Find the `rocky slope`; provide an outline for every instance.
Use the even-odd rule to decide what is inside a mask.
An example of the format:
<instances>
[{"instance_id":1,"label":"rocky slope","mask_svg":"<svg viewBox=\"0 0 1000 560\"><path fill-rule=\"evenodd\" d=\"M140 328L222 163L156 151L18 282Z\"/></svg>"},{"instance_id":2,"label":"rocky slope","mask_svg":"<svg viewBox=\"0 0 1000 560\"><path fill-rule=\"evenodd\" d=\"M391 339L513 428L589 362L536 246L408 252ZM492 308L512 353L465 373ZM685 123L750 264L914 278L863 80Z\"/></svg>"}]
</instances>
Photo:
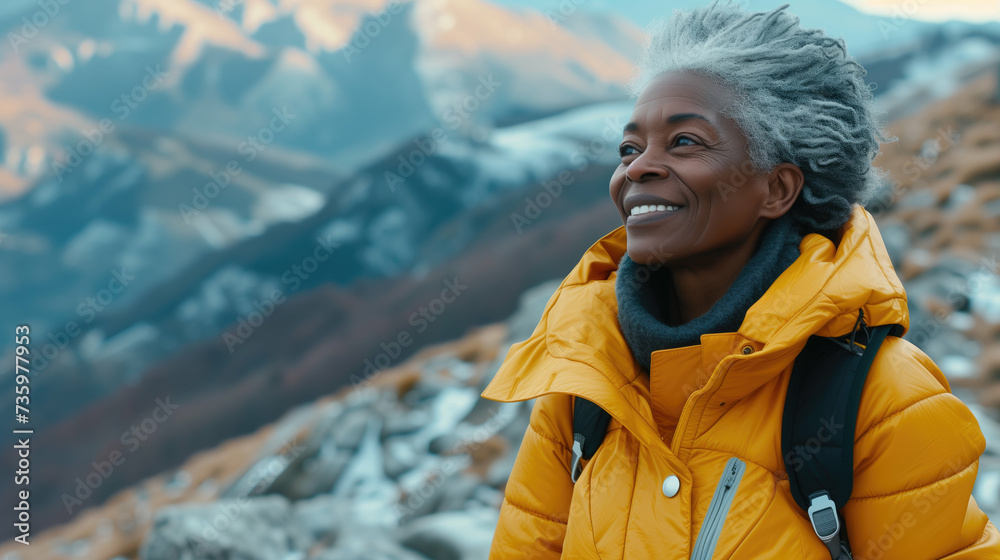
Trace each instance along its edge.
<instances>
[{"instance_id":1,"label":"rocky slope","mask_svg":"<svg viewBox=\"0 0 1000 560\"><path fill-rule=\"evenodd\" d=\"M521 311L507 322L476 329L457 341L425 348L407 361L335 394L287 412L278 422L189 459L181 467L148 480L81 514L71 525L52 529L33 541L29 554L9 543L0 552L5 560L20 558L257 558L485 558L510 464L525 427L530 404L502 404L477 397L500 364L511 342L528 337L556 283L548 283L524 295Z\"/></svg>"}]
</instances>

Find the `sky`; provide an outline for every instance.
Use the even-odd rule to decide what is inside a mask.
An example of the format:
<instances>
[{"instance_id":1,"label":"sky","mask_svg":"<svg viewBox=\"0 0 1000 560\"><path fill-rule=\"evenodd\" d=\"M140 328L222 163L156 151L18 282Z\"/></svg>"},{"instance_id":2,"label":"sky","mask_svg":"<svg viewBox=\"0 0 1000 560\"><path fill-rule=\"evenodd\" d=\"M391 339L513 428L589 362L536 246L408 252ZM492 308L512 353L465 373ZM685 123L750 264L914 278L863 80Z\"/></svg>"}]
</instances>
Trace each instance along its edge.
<instances>
[{"instance_id":1,"label":"sky","mask_svg":"<svg viewBox=\"0 0 1000 560\"><path fill-rule=\"evenodd\" d=\"M842 0L858 9L869 13L891 17L898 16L927 21L945 21L953 19L958 19L977 22L992 21L1000 21L1000 0Z\"/></svg>"}]
</instances>

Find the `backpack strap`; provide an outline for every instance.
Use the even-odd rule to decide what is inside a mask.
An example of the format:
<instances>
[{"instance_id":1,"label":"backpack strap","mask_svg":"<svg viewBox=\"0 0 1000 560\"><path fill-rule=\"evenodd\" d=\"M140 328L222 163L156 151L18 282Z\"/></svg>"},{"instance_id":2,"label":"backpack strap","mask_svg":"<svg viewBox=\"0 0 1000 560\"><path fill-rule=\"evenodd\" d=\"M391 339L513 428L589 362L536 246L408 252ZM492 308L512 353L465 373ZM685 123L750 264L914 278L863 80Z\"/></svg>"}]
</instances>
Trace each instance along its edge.
<instances>
[{"instance_id":1,"label":"backpack strap","mask_svg":"<svg viewBox=\"0 0 1000 560\"><path fill-rule=\"evenodd\" d=\"M855 344L856 330L852 333L850 343L833 338L811 336L795 361L785 401L782 425L782 452L793 498L807 514L817 535L829 547L832 559L851 558L849 544L838 513L851 497L853 486L853 463L855 431L862 390L870 368L878 349L887 335L902 336L902 326L893 324L861 329L868 335L864 350ZM863 313L859 313L859 324L863 319Z\"/></svg>"},{"instance_id":2,"label":"backpack strap","mask_svg":"<svg viewBox=\"0 0 1000 560\"><path fill-rule=\"evenodd\" d=\"M571 471L571 479L575 484L582 470L581 459L589 460L600 446L604 439L611 416L604 409L588 400L581 397L575 397L573 409L573 439Z\"/></svg>"}]
</instances>

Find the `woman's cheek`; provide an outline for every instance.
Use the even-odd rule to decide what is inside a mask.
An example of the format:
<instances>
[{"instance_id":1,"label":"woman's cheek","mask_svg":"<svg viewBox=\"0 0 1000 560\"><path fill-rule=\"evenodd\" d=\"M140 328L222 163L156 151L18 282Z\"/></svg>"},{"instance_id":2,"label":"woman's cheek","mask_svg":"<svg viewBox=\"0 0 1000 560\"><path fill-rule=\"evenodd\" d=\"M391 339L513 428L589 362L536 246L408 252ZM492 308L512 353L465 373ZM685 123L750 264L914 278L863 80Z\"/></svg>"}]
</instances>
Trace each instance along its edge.
<instances>
[{"instance_id":1,"label":"woman's cheek","mask_svg":"<svg viewBox=\"0 0 1000 560\"><path fill-rule=\"evenodd\" d=\"M624 183L625 173L627 168L625 164L620 164L613 173L613 174L610 180L609 189L610 196L617 208L618 198Z\"/></svg>"}]
</instances>

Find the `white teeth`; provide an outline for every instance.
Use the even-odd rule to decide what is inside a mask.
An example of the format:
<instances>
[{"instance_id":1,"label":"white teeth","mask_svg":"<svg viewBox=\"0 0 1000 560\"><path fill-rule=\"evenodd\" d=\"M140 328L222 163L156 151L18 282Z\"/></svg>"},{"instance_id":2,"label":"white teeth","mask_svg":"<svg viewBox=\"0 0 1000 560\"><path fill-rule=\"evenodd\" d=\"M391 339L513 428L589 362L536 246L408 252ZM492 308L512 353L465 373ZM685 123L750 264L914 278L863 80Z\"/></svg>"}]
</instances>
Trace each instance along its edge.
<instances>
[{"instance_id":1,"label":"white teeth","mask_svg":"<svg viewBox=\"0 0 1000 560\"><path fill-rule=\"evenodd\" d=\"M676 206L658 205L643 205L639 206L633 207L630 213L631 216L636 216L655 211L674 211L679 209L680 207Z\"/></svg>"}]
</instances>

